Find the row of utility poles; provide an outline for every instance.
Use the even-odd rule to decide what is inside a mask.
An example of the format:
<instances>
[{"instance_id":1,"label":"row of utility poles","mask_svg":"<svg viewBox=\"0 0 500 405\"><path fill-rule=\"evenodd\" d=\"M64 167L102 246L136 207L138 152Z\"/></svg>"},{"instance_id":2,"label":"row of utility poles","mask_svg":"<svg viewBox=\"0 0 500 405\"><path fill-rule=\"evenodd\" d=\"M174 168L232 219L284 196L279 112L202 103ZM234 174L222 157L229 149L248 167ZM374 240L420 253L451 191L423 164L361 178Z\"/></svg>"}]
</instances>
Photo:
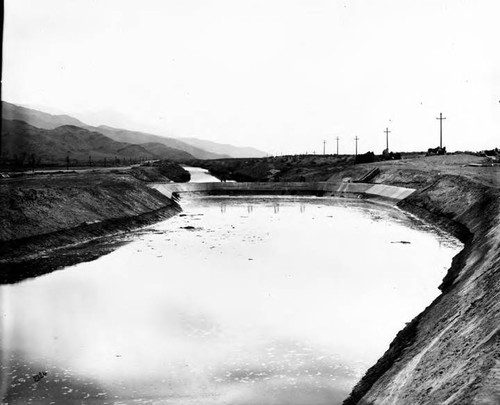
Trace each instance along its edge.
<instances>
[{"instance_id":1,"label":"row of utility poles","mask_svg":"<svg viewBox=\"0 0 500 405\"><path fill-rule=\"evenodd\" d=\"M440 113L439 117L435 118L440 121L440 149L442 149L442 122L447 118L443 117L443 115L444 114ZM383 131L386 135L386 151L389 152L389 133L392 133L391 132L388 127ZM355 154L357 157L358 151L358 143L359 137L355 136L354 141L355 139ZM337 135L336 140L336 154L339 155L339 139L340 139ZM323 155L327 154L326 153L326 140L323 140Z\"/></svg>"}]
</instances>

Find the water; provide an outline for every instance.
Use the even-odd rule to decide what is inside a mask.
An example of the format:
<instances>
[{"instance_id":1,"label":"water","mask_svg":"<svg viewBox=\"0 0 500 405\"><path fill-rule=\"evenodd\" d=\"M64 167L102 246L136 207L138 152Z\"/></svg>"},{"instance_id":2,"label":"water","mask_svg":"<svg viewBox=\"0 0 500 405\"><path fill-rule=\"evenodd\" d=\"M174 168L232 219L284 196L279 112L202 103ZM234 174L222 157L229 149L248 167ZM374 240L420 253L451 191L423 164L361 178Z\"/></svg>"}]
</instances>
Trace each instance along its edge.
<instances>
[{"instance_id":1,"label":"water","mask_svg":"<svg viewBox=\"0 0 500 405\"><path fill-rule=\"evenodd\" d=\"M133 241L103 257L13 285L0 286L2 321L2 393L10 404L38 403L153 404L287 404L339 404L362 374L385 351L396 333L438 295L438 286L459 246L454 240L396 210L367 203L325 198L203 197L186 196L181 200L184 214L127 236ZM43 377L36 383L34 378L39 372Z\"/></svg>"},{"instance_id":2,"label":"water","mask_svg":"<svg viewBox=\"0 0 500 405\"><path fill-rule=\"evenodd\" d=\"M184 166L184 168L190 172L191 176L190 182L200 183L201 182L220 182L220 180L209 173L208 170L202 168L196 167Z\"/></svg>"}]
</instances>

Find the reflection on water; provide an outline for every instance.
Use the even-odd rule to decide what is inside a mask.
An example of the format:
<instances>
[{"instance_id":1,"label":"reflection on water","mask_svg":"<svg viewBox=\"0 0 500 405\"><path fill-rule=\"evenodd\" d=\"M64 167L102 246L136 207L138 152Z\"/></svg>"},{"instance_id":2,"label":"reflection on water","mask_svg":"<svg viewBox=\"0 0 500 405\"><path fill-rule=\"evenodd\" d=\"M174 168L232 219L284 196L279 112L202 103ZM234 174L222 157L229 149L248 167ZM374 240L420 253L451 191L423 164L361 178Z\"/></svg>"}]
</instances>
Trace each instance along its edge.
<instances>
[{"instance_id":1,"label":"reflection on water","mask_svg":"<svg viewBox=\"0 0 500 405\"><path fill-rule=\"evenodd\" d=\"M0 286L2 319L2 386L8 403L78 403L231 404L339 404L357 379L387 348L394 335L438 294L437 287L459 245L398 211L369 204L322 198L183 197L184 214L135 233L134 241L101 258L14 285ZM32 377L42 371L48 374L36 383Z\"/></svg>"}]
</instances>

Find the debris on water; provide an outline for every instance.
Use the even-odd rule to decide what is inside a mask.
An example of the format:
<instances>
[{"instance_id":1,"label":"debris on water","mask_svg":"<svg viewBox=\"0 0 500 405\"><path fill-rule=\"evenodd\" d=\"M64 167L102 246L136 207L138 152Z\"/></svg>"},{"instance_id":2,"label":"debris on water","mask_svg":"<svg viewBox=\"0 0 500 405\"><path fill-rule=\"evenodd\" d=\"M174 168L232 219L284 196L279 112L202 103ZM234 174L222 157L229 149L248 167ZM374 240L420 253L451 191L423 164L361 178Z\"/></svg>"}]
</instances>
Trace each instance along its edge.
<instances>
[{"instance_id":1,"label":"debris on water","mask_svg":"<svg viewBox=\"0 0 500 405\"><path fill-rule=\"evenodd\" d=\"M194 230L197 229L193 226L185 226L180 228L182 228L183 229L190 230Z\"/></svg>"},{"instance_id":2,"label":"debris on water","mask_svg":"<svg viewBox=\"0 0 500 405\"><path fill-rule=\"evenodd\" d=\"M411 244L411 242L410 241L406 241L402 240L400 241L391 241L391 243L392 243L395 244L393 243L407 244Z\"/></svg>"}]
</instances>

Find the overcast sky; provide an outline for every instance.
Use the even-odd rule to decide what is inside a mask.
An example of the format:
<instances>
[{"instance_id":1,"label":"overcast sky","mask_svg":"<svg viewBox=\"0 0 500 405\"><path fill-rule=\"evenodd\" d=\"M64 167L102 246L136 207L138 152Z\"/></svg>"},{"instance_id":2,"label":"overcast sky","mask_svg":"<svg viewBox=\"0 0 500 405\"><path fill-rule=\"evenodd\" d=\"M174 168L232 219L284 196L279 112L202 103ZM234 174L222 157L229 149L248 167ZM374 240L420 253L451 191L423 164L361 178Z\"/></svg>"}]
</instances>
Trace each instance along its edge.
<instances>
[{"instance_id":1,"label":"overcast sky","mask_svg":"<svg viewBox=\"0 0 500 405\"><path fill-rule=\"evenodd\" d=\"M340 136L340 153L354 153L354 136L359 136L359 152L373 150L379 154L385 146L384 129L389 126L391 150L423 150L439 144L439 112L444 113L444 144L451 150L474 150L500 146L500 0L374 0L330 1L314 0L6 0L3 70L3 100L68 113L92 124L106 124L179 137L191 136L219 142L253 146L272 153L322 152L322 140L327 139L327 152L335 152L335 138Z\"/></svg>"}]
</instances>

